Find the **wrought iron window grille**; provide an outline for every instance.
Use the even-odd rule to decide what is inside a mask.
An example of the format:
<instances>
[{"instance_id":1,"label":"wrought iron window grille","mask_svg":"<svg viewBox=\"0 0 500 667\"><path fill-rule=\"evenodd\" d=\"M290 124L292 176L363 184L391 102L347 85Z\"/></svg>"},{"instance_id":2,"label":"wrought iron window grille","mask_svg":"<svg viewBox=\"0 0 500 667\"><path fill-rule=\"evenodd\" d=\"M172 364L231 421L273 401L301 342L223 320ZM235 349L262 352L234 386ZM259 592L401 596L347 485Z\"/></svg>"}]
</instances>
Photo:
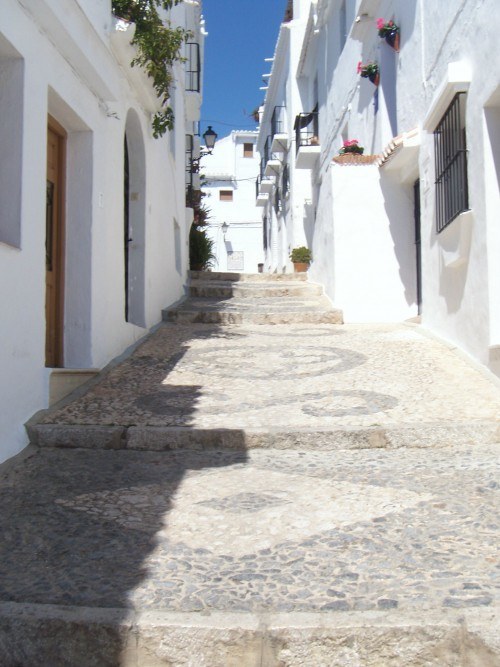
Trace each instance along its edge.
<instances>
[{"instance_id":1,"label":"wrought iron window grille","mask_svg":"<svg viewBox=\"0 0 500 667\"><path fill-rule=\"evenodd\" d=\"M436 229L438 233L451 223L459 214L469 209L465 117L466 93L458 93L453 99L434 132L436 187Z\"/></svg>"}]
</instances>

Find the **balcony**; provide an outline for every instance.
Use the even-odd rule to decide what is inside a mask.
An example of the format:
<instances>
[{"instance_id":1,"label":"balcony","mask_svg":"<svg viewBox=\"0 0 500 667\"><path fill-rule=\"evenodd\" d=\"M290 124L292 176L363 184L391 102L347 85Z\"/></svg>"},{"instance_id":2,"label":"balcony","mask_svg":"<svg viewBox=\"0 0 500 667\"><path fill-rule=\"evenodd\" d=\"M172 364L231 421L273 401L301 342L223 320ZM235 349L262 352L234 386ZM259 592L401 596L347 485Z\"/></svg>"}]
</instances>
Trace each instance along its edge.
<instances>
[{"instance_id":1,"label":"balcony","mask_svg":"<svg viewBox=\"0 0 500 667\"><path fill-rule=\"evenodd\" d=\"M272 150L272 137L273 136L269 135L266 140L264 147L264 174L267 176L275 176L279 174L281 167L281 161L278 153Z\"/></svg>"},{"instance_id":2,"label":"balcony","mask_svg":"<svg viewBox=\"0 0 500 667\"><path fill-rule=\"evenodd\" d=\"M256 206L265 206L269 200L269 193L261 189L262 178L260 174L256 180Z\"/></svg>"},{"instance_id":3,"label":"balcony","mask_svg":"<svg viewBox=\"0 0 500 667\"><path fill-rule=\"evenodd\" d=\"M313 168L315 163L319 156L321 151L319 143L319 116L318 111L314 111L307 113L302 113L297 115L294 126L296 137L296 162L295 166L298 168L309 169Z\"/></svg>"},{"instance_id":4,"label":"balcony","mask_svg":"<svg viewBox=\"0 0 500 667\"><path fill-rule=\"evenodd\" d=\"M274 184L274 179L270 177L265 174L265 166L262 159L261 164L261 170L257 180L258 187L259 193L268 193L272 191Z\"/></svg>"},{"instance_id":5,"label":"balcony","mask_svg":"<svg viewBox=\"0 0 500 667\"><path fill-rule=\"evenodd\" d=\"M282 153L287 151L289 146L289 138L287 130L286 117L286 108L283 106L276 106L273 111L271 122L271 151L278 153Z\"/></svg>"}]
</instances>

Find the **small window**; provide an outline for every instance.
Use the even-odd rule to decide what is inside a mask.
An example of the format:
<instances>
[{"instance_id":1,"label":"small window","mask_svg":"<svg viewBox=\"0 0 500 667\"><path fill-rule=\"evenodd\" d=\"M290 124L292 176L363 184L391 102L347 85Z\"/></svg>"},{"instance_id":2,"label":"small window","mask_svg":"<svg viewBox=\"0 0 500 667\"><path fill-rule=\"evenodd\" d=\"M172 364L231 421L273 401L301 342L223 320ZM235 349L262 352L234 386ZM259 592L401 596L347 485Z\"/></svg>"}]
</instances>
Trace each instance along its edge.
<instances>
[{"instance_id":1,"label":"small window","mask_svg":"<svg viewBox=\"0 0 500 667\"><path fill-rule=\"evenodd\" d=\"M228 202L233 201L233 191L231 190L220 190L219 195L220 201L224 201Z\"/></svg>"},{"instance_id":2,"label":"small window","mask_svg":"<svg viewBox=\"0 0 500 667\"><path fill-rule=\"evenodd\" d=\"M244 143L243 146L243 157L248 158L253 158L254 154L254 150L253 152L254 147L253 143Z\"/></svg>"}]
</instances>

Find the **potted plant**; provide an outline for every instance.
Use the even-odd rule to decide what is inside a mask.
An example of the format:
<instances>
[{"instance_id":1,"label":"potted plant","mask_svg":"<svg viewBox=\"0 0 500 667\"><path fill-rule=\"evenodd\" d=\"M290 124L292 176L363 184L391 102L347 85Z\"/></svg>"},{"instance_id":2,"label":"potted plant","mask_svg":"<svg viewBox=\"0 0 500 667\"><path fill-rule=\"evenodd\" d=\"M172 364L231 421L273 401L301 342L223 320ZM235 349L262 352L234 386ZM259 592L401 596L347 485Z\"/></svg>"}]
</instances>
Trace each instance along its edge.
<instances>
[{"instance_id":1,"label":"potted plant","mask_svg":"<svg viewBox=\"0 0 500 667\"><path fill-rule=\"evenodd\" d=\"M379 67L377 62L370 62L363 64L360 60L358 63L357 70L358 74L363 78L367 78L376 86L378 86L380 77L379 72Z\"/></svg>"},{"instance_id":2,"label":"potted plant","mask_svg":"<svg viewBox=\"0 0 500 667\"><path fill-rule=\"evenodd\" d=\"M294 272L306 272L312 259L312 253L307 247L301 246L302 247L295 248L291 251L290 258L294 265Z\"/></svg>"},{"instance_id":3,"label":"potted plant","mask_svg":"<svg viewBox=\"0 0 500 667\"><path fill-rule=\"evenodd\" d=\"M343 146L339 151L339 155L352 154L357 154L362 155L364 151L364 147L359 146L359 143L357 139L353 139L351 140L347 140L343 142Z\"/></svg>"},{"instance_id":4,"label":"potted plant","mask_svg":"<svg viewBox=\"0 0 500 667\"><path fill-rule=\"evenodd\" d=\"M393 20L386 21L382 18L378 18L377 23L378 35L386 40L387 44L392 47L395 51L399 52L400 38L399 32L399 28Z\"/></svg>"}]
</instances>

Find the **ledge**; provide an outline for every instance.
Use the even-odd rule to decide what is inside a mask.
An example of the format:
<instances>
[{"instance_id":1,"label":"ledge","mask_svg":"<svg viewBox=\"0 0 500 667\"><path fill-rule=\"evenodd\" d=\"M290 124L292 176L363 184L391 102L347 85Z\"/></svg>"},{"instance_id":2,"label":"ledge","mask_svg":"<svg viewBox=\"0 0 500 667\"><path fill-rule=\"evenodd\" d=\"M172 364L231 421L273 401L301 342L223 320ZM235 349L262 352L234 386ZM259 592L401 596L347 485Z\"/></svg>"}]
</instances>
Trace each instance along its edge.
<instances>
[{"instance_id":1,"label":"ledge","mask_svg":"<svg viewBox=\"0 0 500 667\"><path fill-rule=\"evenodd\" d=\"M441 265L446 268L459 268L467 263L470 252L473 222L474 218L472 210L468 210L460 214L446 227L437 235L440 251Z\"/></svg>"},{"instance_id":2,"label":"ledge","mask_svg":"<svg viewBox=\"0 0 500 667\"><path fill-rule=\"evenodd\" d=\"M335 156L332 160L332 162L340 166L363 166L376 164L380 160L380 155L365 155L349 153L348 154Z\"/></svg>"},{"instance_id":3,"label":"ledge","mask_svg":"<svg viewBox=\"0 0 500 667\"><path fill-rule=\"evenodd\" d=\"M300 169L311 169L314 165L319 157L322 148L318 145L313 145L311 146L300 146L297 152L295 166Z\"/></svg>"},{"instance_id":4,"label":"ledge","mask_svg":"<svg viewBox=\"0 0 500 667\"><path fill-rule=\"evenodd\" d=\"M456 94L460 92L467 92L470 86L472 76L472 72L469 63L462 61L448 63L447 71L445 79L437 90L435 94L427 115L422 126L426 131L433 132L448 107Z\"/></svg>"},{"instance_id":5,"label":"ledge","mask_svg":"<svg viewBox=\"0 0 500 667\"><path fill-rule=\"evenodd\" d=\"M112 51L123 71L127 80L135 91L138 99L143 108L152 113L159 112L162 108L162 104L148 78L140 66L131 67L130 63L137 54L137 50L131 43L135 33L135 24L113 17L113 26L110 38L110 42Z\"/></svg>"}]
</instances>

